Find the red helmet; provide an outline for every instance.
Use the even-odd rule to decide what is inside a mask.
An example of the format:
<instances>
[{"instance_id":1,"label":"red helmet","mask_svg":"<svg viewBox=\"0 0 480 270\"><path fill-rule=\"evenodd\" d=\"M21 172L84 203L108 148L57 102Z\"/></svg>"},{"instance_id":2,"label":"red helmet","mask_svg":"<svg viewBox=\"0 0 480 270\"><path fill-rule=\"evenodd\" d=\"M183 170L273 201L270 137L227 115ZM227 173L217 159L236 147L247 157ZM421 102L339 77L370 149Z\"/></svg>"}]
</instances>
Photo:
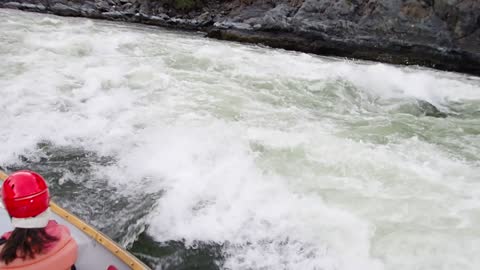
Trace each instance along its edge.
<instances>
[{"instance_id":1,"label":"red helmet","mask_svg":"<svg viewBox=\"0 0 480 270\"><path fill-rule=\"evenodd\" d=\"M34 217L44 212L49 206L49 194L46 182L40 174L30 171L20 171L13 173L4 181L2 191L2 197L3 203L11 217L20 218L27 218Z\"/></svg>"}]
</instances>

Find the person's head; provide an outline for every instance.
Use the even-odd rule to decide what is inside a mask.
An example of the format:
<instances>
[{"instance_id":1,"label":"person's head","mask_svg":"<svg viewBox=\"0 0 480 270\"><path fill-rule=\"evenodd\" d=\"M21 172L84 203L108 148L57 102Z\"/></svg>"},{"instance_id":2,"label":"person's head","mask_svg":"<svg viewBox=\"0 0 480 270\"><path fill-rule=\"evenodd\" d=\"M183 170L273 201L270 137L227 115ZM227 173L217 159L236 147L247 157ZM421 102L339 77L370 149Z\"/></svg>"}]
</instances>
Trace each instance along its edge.
<instances>
[{"instance_id":1,"label":"person's head","mask_svg":"<svg viewBox=\"0 0 480 270\"><path fill-rule=\"evenodd\" d=\"M44 231L49 221L49 191L45 180L37 173L30 171L19 171L10 175L4 182L2 188L2 201L11 219L12 224L15 228L0 252L0 259L7 264L17 258L32 258L38 253L42 252L46 243L57 240L56 238L49 235Z\"/></svg>"}]
</instances>

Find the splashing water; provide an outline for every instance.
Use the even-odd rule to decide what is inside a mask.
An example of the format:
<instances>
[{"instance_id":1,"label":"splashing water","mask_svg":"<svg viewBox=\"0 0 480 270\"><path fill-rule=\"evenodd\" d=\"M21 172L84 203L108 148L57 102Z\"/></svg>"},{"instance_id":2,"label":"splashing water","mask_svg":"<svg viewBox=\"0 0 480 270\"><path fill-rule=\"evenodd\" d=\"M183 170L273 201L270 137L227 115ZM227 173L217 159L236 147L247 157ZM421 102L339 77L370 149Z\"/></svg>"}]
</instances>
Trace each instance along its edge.
<instances>
[{"instance_id":1,"label":"splashing water","mask_svg":"<svg viewBox=\"0 0 480 270\"><path fill-rule=\"evenodd\" d=\"M12 170L26 167L40 170L48 176L56 200L112 236L158 269L201 269L202 260L213 260L208 267L226 269L314 269L331 270L480 269L480 233L480 78L411 67L398 67L375 63L350 61L205 39L200 35L167 31L156 28L74 18L62 18L0 9L0 166ZM174 250L168 256L141 249L142 244ZM181 253L204 248L208 254L196 261ZM170 243L182 243L181 248Z\"/></svg>"}]
</instances>

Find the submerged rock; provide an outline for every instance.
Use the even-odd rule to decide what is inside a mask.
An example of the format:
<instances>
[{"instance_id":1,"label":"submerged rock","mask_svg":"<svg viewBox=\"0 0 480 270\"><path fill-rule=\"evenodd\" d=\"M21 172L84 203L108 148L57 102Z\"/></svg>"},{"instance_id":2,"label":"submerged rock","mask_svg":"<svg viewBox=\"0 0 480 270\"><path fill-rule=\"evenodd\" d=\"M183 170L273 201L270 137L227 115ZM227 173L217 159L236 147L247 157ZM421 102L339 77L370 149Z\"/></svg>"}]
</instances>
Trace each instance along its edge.
<instances>
[{"instance_id":1,"label":"submerged rock","mask_svg":"<svg viewBox=\"0 0 480 270\"><path fill-rule=\"evenodd\" d=\"M357 58L399 64L413 64L480 75L480 1L476 0L279 0L160 0L154 1L138 0L0 0L0 7L52 13L67 16L81 16L143 23L163 26L206 31L209 37L247 42L260 43L275 47L320 54Z\"/></svg>"},{"instance_id":2,"label":"submerged rock","mask_svg":"<svg viewBox=\"0 0 480 270\"><path fill-rule=\"evenodd\" d=\"M420 117L426 117L445 118L449 116L453 116L457 115L456 113L451 111L449 107L448 113L443 111L436 106L429 102L424 100L416 99L399 99L395 100L391 100L395 102L385 107L389 113L396 114L409 114L413 116Z\"/></svg>"},{"instance_id":3,"label":"submerged rock","mask_svg":"<svg viewBox=\"0 0 480 270\"><path fill-rule=\"evenodd\" d=\"M439 110L437 107L430 103L426 101L422 100L417 100L418 105L423 114L426 116L434 117L439 118L446 118L447 116L447 114Z\"/></svg>"}]
</instances>

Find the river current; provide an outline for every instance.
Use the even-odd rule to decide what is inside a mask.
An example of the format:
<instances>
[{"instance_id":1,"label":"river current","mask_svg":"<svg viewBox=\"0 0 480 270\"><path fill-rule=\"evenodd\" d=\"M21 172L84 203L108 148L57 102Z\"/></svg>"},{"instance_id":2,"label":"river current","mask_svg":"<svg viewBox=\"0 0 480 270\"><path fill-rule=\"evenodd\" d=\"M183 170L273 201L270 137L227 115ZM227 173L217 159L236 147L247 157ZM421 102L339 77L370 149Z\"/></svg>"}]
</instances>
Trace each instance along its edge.
<instances>
[{"instance_id":1,"label":"river current","mask_svg":"<svg viewBox=\"0 0 480 270\"><path fill-rule=\"evenodd\" d=\"M26 168L40 171L48 179L55 201L106 233L156 269L454 270L480 270L480 107L480 78L419 68L333 58L208 39L199 33L171 31L148 26L52 16L0 9L0 167L9 172Z\"/></svg>"}]
</instances>

